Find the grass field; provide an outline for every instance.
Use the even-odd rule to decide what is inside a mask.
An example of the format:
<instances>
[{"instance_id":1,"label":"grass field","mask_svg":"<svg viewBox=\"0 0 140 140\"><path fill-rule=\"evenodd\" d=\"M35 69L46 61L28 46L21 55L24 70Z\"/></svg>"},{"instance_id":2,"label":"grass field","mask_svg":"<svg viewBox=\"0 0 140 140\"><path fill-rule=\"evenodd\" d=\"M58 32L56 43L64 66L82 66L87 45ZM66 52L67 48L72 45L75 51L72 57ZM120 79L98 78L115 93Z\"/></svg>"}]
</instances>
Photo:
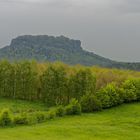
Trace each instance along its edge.
<instances>
[{"instance_id":1,"label":"grass field","mask_svg":"<svg viewBox=\"0 0 140 140\"><path fill-rule=\"evenodd\" d=\"M11 128L0 128L0 140L140 140L140 103L135 103L133 104L127 104L114 108L91 114L84 114L80 116L74 116L54 119L49 121L45 123L29 126L19 126ZM37 107L37 105L38 104L29 103L25 106L26 103L21 101L16 102L16 103L9 100L1 99L0 102L0 108L2 108L2 106L7 104L7 106L14 105L12 104L18 105L19 108L26 109L28 105L32 108L37 108L37 109L41 108L41 104Z\"/></svg>"},{"instance_id":2,"label":"grass field","mask_svg":"<svg viewBox=\"0 0 140 140\"><path fill-rule=\"evenodd\" d=\"M20 100L14 100L10 99L0 98L0 110L4 108L9 108L11 111L16 112L22 112L26 111L24 112L28 111L26 112L31 111L35 111L40 110L45 111L43 110L48 110L47 106L45 104L37 102L32 102Z\"/></svg>"}]
</instances>

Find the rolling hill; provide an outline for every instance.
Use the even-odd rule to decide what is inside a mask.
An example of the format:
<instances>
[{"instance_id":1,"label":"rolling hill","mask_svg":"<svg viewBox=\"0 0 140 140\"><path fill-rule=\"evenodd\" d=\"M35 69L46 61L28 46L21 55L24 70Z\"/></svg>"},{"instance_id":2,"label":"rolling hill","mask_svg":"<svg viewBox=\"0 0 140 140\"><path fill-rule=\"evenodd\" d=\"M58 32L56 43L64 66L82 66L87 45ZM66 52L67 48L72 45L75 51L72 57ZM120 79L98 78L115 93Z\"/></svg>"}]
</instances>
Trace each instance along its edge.
<instances>
[{"instance_id":1,"label":"rolling hill","mask_svg":"<svg viewBox=\"0 0 140 140\"><path fill-rule=\"evenodd\" d=\"M88 66L97 65L104 67L127 69L138 70L140 70L140 63L127 63L114 61L100 56L91 52L89 52L85 50L81 47L81 41L79 40L75 40L62 36L57 37L45 35L31 36L33 35L23 35L25 36L20 36L12 40L10 45L2 48L0 50L0 59L7 59L11 61L20 60L30 59L34 59L38 61L48 61L52 62L57 61L61 61L67 64L73 65L78 64L84 65Z\"/></svg>"}]
</instances>

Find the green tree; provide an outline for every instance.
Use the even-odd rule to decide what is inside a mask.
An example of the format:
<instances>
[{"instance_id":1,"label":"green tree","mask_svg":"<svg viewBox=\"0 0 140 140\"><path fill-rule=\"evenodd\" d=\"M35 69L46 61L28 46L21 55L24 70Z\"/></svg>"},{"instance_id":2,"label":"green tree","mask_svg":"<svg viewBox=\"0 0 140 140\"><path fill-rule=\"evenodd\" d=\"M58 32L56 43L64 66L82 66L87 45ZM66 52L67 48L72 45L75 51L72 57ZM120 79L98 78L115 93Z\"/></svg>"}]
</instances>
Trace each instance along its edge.
<instances>
[{"instance_id":1,"label":"green tree","mask_svg":"<svg viewBox=\"0 0 140 140\"><path fill-rule=\"evenodd\" d=\"M4 60L0 62L0 95L3 97L11 97L13 93L14 77L14 68L12 64L5 60Z\"/></svg>"},{"instance_id":2,"label":"green tree","mask_svg":"<svg viewBox=\"0 0 140 140\"><path fill-rule=\"evenodd\" d=\"M67 76L65 70L63 66L58 66L50 65L47 69L43 74L41 78L42 91L43 99L48 105L55 105L62 104L66 102L66 98L67 94L66 95L67 90L66 88L67 80Z\"/></svg>"},{"instance_id":3,"label":"green tree","mask_svg":"<svg viewBox=\"0 0 140 140\"><path fill-rule=\"evenodd\" d=\"M16 64L15 85L15 93L14 97L16 98L23 99L31 100L35 98L36 98L37 94L37 73L32 64L33 63L28 61L24 61Z\"/></svg>"},{"instance_id":4,"label":"green tree","mask_svg":"<svg viewBox=\"0 0 140 140\"><path fill-rule=\"evenodd\" d=\"M69 90L69 94L70 98L75 98L79 100L80 100L80 98L84 95L89 94L93 94L95 93L96 79L95 75L89 70L91 69L85 68L87 69L82 69L77 72L73 75L70 76L69 81L69 86L68 84Z\"/></svg>"}]
</instances>

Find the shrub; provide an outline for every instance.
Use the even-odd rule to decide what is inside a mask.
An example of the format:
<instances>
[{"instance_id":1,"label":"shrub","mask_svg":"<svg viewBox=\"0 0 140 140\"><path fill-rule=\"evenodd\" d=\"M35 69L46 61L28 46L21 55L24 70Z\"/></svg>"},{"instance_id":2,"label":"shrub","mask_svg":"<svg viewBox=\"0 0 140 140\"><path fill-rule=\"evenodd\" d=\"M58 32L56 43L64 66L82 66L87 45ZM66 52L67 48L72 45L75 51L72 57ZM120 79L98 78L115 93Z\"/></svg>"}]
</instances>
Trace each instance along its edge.
<instances>
[{"instance_id":1,"label":"shrub","mask_svg":"<svg viewBox=\"0 0 140 140\"><path fill-rule=\"evenodd\" d=\"M36 118L38 123L43 122L46 120L46 113L44 112L39 111L35 113Z\"/></svg>"},{"instance_id":2,"label":"shrub","mask_svg":"<svg viewBox=\"0 0 140 140\"><path fill-rule=\"evenodd\" d=\"M56 112L53 108L52 110L49 110L46 114L46 119L54 119L56 116Z\"/></svg>"},{"instance_id":3,"label":"shrub","mask_svg":"<svg viewBox=\"0 0 140 140\"><path fill-rule=\"evenodd\" d=\"M129 86L128 87L132 90L133 89L136 94L138 102L139 100L140 102L140 79L139 78L137 79L129 79L127 82L129 81ZM131 84L130 85L130 83L131 83ZM125 84L125 86L126 86L126 85ZM126 90L126 87L125 88Z\"/></svg>"},{"instance_id":4,"label":"shrub","mask_svg":"<svg viewBox=\"0 0 140 140\"><path fill-rule=\"evenodd\" d=\"M65 107L66 116L67 115L73 115L73 111L72 106L69 105Z\"/></svg>"},{"instance_id":5,"label":"shrub","mask_svg":"<svg viewBox=\"0 0 140 140\"><path fill-rule=\"evenodd\" d=\"M133 80L127 79L129 80L126 80L122 85L123 90L124 88L124 101L126 102L130 102L138 100L137 99L137 89L135 85Z\"/></svg>"},{"instance_id":6,"label":"shrub","mask_svg":"<svg viewBox=\"0 0 140 140\"><path fill-rule=\"evenodd\" d=\"M35 114L31 114L21 113L23 114L19 114L13 117L15 118L13 120L14 124L21 125L25 125L34 124L38 122L37 118Z\"/></svg>"},{"instance_id":7,"label":"shrub","mask_svg":"<svg viewBox=\"0 0 140 140\"><path fill-rule=\"evenodd\" d=\"M73 99L69 102L71 103L65 107L66 114L69 115L77 115L81 114L81 106L78 101L79 100Z\"/></svg>"},{"instance_id":8,"label":"shrub","mask_svg":"<svg viewBox=\"0 0 140 140\"><path fill-rule=\"evenodd\" d=\"M27 124L29 125L38 123L38 122L37 118L35 114L28 114L27 117Z\"/></svg>"},{"instance_id":9,"label":"shrub","mask_svg":"<svg viewBox=\"0 0 140 140\"><path fill-rule=\"evenodd\" d=\"M135 85L136 90L137 100L140 101L140 79L134 79L132 80L134 87Z\"/></svg>"},{"instance_id":10,"label":"shrub","mask_svg":"<svg viewBox=\"0 0 140 140\"><path fill-rule=\"evenodd\" d=\"M125 103L124 102L124 89L120 87L115 89L117 90L116 91L119 95L118 105L119 104Z\"/></svg>"},{"instance_id":11,"label":"shrub","mask_svg":"<svg viewBox=\"0 0 140 140\"><path fill-rule=\"evenodd\" d=\"M97 93L97 96L100 101L101 101L103 109L104 108L109 108L113 106L117 106L115 105L120 104L121 101L120 96L118 92L118 87L115 87L117 86L113 83L109 84L105 87L100 89Z\"/></svg>"},{"instance_id":12,"label":"shrub","mask_svg":"<svg viewBox=\"0 0 140 140\"><path fill-rule=\"evenodd\" d=\"M19 114L15 116L14 117L13 122L15 123L13 124L23 125L24 124L28 124L28 122L29 122L26 114Z\"/></svg>"},{"instance_id":13,"label":"shrub","mask_svg":"<svg viewBox=\"0 0 140 140\"><path fill-rule=\"evenodd\" d=\"M56 109L56 116L57 116L61 117L65 115L65 108L62 106L58 106Z\"/></svg>"},{"instance_id":14,"label":"shrub","mask_svg":"<svg viewBox=\"0 0 140 140\"><path fill-rule=\"evenodd\" d=\"M3 126L8 126L12 124L12 120L11 115L9 109L3 109L0 116L0 125Z\"/></svg>"},{"instance_id":15,"label":"shrub","mask_svg":"<svg viewBox=\"0 0 140 140\"><path fill-rule=\"evenodd\" d=\"M81 98L81 104L82 112L90 112L97 111L101 110L102 106L100 101L98 100L96 96L92 95L87 95L89 94L85 95Z\"/></svg>"}]
</instances>

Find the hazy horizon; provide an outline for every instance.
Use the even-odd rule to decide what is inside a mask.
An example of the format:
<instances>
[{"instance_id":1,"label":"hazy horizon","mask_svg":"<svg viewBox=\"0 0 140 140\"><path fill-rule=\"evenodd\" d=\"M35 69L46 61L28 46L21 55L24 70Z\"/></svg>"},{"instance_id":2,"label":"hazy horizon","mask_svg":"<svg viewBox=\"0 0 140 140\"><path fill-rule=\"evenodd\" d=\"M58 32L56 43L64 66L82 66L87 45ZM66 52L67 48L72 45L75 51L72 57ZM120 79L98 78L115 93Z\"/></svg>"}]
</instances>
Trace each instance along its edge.
<instances>
[{"instance_id":1,"label":"hazy horizon","mask_svg":"<svg viewBox=\"0 0 140 140\"><path fill-rule=\"evenodd\" d=\"M105 1L101 0L39 0L0 0L0 48L10 44L10 41L14 38L20 35L51 35L56 36L63 35L70 38L75 39L79 39L82 43L82 47L87 50L108 58L119 61L136 62L140 62L140 57L139 53L140 49L139 45L140 43L140 20L139 16L140 16L140 0L116 0L118 1L110 0Z\"/></svg>"}]
</instances>

